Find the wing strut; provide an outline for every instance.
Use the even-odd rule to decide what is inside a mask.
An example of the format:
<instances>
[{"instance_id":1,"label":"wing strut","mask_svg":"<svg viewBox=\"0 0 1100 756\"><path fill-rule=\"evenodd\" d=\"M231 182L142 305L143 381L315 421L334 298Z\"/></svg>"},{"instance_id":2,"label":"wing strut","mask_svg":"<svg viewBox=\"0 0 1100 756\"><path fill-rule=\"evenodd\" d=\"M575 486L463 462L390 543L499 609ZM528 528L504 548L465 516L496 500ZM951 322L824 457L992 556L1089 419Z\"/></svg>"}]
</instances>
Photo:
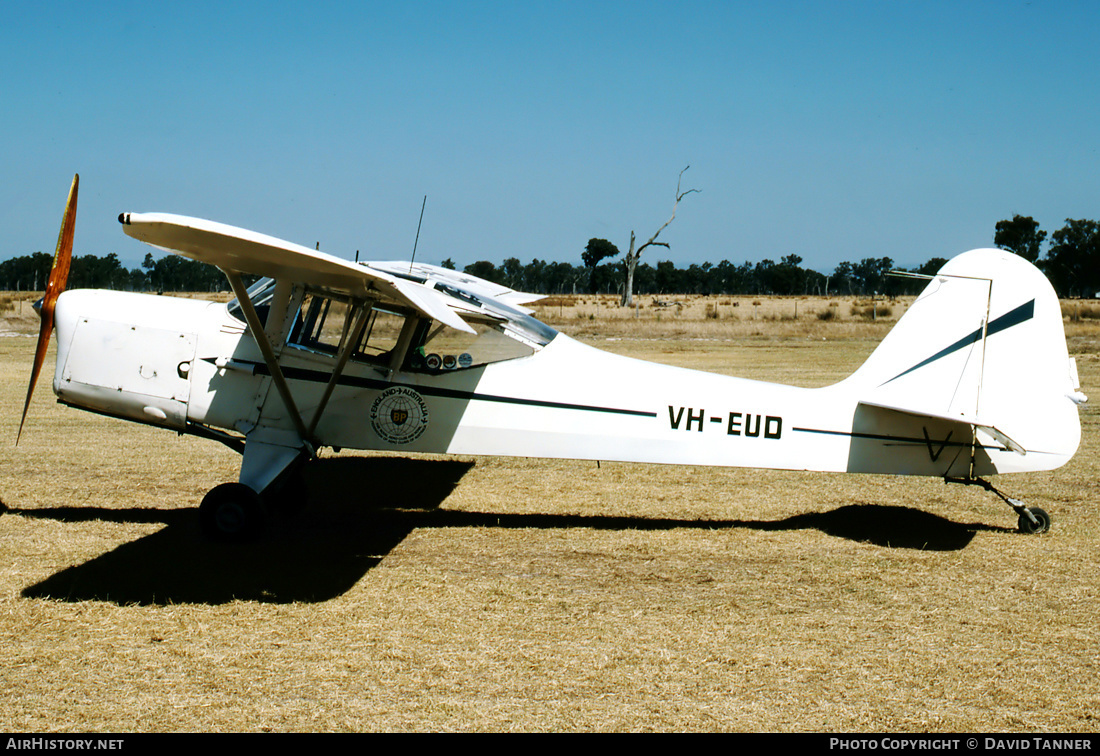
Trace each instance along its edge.
<instances>
[{"instance_id":1,"label":"wing strut","mask_svg":"<svg viewBox=\"0 0 1100 756\"><path fill-rule=\"evenodd\" d=\"M277 389L294 423L296 429L303 442L308 442L309 434L291 394L290 390L269 339L267 338L264 326L261 322L238 272L229 270L224 270L244 315L254 340L259 348Z\"/></svg>"},{"instance_id":2,"label":"wing strut","mask_svg":"<svg viewBox=\"0 0 1100 756\"><path fill-rule=\"evenodd\" d=\"M358 344L369 317L372 309L369 303L361 303L356 305L354 324L349 333L345 328L344 341L331 377L318 404L308 430L309 437L313 434L321 418L333 391L343 371L350 356ZM350 312L347 321L351 320Z\"/></svg>"}]
</instances>

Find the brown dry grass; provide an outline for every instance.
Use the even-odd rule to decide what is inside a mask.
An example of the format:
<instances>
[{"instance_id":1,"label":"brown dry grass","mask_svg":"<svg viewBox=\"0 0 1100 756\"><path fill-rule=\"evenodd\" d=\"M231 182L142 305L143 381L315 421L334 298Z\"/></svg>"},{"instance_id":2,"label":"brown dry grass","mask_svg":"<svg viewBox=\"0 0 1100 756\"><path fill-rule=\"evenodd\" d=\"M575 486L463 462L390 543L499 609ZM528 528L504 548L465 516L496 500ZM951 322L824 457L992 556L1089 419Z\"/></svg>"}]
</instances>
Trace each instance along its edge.
<instances>
[{"instance_id":1,"label":"brown dry grass","mask_svg":"<svg viewBox=\"0 0 1100 756\"><path fill-rule=\"evenodd\" d=\"M533 302L534 316L568 333L588 337L611 336L623 338L695 338L724 339L750 337L785 339L802 337L867 338L884 332L882 325L896 322L912 302L913 297L875 302L880 317L872 323L871 314L871 300L858 298L697 296L635 297L635 308L619 308L617 297L602 295L555 296L546 302ZM883 307L890 307L891 313L883 318Z\"/></svg>"},{"instance_id":2,"label":"brown dry grass","mask_svg":"<svg viewBox=\"0 0 1100 756\"><path fill-rule=\"evenodd\" d=\"M926 480L494 458L425 459L390 455L328 455L314 471L315 499L305 513L277 524L265 541L245 547L214 547L198 539L195 508L206 488L235 477L238 457L218 445L58 407L41 385L21 446L0 445L0 581L0 731L734 730L739 731L1096 731L1100 707L1098 645L1100 533L1093 508L1100 486L1100 411L1086 404L1082 448L1071 464L1054 473L1004 478L1005 490L1053 513L1055 527L1043 537L1017 535L1014 513L989 494ZM625 354L774 380L819 385L841 378L863 359L887 326L813 320L805 334L800 321L763 320L743 334L744 320L716 319L731 330L672 338L654 318L644 334L628 322L582 338ZM33 338L0 337L0 438L14 439ZM1086 391L1100 384L1100 327L1084 321L1068 329ZM19 331L6 317L0 331Z\"/></svg>"}]
</instances>

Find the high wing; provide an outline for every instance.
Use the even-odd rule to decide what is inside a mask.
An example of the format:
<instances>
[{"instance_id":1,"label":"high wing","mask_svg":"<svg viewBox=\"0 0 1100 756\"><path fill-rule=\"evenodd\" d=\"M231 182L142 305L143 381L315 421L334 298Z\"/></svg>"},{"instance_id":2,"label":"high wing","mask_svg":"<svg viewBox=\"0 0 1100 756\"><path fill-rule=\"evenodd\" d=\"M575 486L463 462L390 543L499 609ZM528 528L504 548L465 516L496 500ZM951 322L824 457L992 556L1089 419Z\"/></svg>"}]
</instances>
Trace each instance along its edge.
<instances>
[{"instance_id":1,"label":"high wing","mask_svg":"<svg viewBox=\"0 0 1100 756\"><path fill-rule=\"evenodd\" d=\"M122 213L119 218L127 235L144 242L217 267L225 271L283 279L357 297L384 297L415 309L424 315L461 331L474 332L456 311L458 302L432 287L379 269L373 269L289 242L251 231L207 220L163 213Z\"/></svg>"}]
</instances>

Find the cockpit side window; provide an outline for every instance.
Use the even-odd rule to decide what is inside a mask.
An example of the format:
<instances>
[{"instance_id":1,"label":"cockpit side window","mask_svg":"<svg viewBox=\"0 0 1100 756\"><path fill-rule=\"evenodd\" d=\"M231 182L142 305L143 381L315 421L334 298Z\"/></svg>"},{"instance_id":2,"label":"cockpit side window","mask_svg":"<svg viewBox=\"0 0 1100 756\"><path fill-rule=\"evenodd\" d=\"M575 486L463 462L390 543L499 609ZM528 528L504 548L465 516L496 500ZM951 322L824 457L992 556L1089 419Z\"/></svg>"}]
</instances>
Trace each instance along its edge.
<instances>
[{"instance_id":1,"label":"cockpit side window","mask_svg":"<svg viewBox=\"0 0 1100 756\"><path fill-rule=\"evenodd\" d=\"M415 349L411 350L406 363L409 370L421 370L427 372L441 372L474 367L531 355L535 352L536 348L507 334L499 324L471 321L467 321L477 333L470 334L443 327L438 327L425 333L423 338L415 342Z\"/></svg>"},{"instance_id":2,"label":"cockpit side window","mask_svg":"<svg viewBox=\"0 0 1100 756\"><path fill-rule=\"evenodd\" d=\"M352 334L355 318L359 311L344 300L317 292L307 292L303 300L288 341L292 345L312 351L335 355L339 353L341 347ZM353 360L369 362L388 362L408 314L376 305L370 309L365 326L351 354Z\"/></svg>"},{"instance_id":3,"label":"cockpit side window","mask_svg":"<svg viewBox=\"0 0 1100 756\"><path fill-rule=\"evenodd\" d=\"M445 326L399 305L380 302L358 304L347 297L306 288L286 343L294 348L335 357L350 337L362 307L370 307L366 321L350 355L351 360L383 367L394 367L395 351L400 350L403 356L400 369L416 372L437 373L470 368L531 355L547 344L556 335L556 331L525 314L494 302L482 302L464 292L463 302L477 306L477 311L461 311L462 317L477 333L469 334ZM263 279L249 289L249 297L265 322L276 283L271 279ZM243 321L240 305L235 300L229 304L229 312Z\"/></svg>"},{"instance_id":4,"label":"cockpit side window","mask_svg":"<svg viewBox=\"0 0 1100 756\"><path fill-rule=\"evenodd\" d=\"M334 317L330 320L329 315L332 310L333 300L327 298L307 295L302 304L289 339L290 343L329 353L336 353L339 346L345 312L333 313ZM337 310L344 310L337 304Z\"/></svg>"}]
</instances>

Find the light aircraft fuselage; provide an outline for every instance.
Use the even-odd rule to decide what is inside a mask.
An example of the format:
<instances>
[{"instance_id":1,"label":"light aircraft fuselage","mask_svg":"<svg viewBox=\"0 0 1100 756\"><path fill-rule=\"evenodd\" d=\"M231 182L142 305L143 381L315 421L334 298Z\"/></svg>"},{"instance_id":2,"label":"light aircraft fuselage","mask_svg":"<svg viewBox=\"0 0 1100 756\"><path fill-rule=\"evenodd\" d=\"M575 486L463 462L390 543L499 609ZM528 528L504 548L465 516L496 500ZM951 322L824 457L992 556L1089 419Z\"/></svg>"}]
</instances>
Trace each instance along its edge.
<instances>
[{"instance_id":1,"label":"light aircraft fuselage","mask_svg":"<svg viewBox=\"0 0 1100 756\"><path fill-rule=\"evenodd\" d=\"M1047 279L1024 259L1000 250L975 250L956 257L939 271L864 365L845 381L822 388L798 388L623 358L583 344L536 320L524 305L540 297L431 265L388 262L358 264L246 230L172 214L122 214L119 219L131 237L222 268L237 297L229 304L139 294L81 290L54 295L58 348L53 387L61 403L220 441L243 453L239 482L213 488L199 508L205 530L218 538L253 534L264 500L285 487L287 479L322 447L929 476L988 487L1018 510L1021 529L1041 533L1050 516L999 494L982 476L1055 469L1071 459L1081 439L1077 405L1085 401L1065 341L1059 302ZM266 276L247 290L244 275Z\"/></svg>"}]
</instances>

